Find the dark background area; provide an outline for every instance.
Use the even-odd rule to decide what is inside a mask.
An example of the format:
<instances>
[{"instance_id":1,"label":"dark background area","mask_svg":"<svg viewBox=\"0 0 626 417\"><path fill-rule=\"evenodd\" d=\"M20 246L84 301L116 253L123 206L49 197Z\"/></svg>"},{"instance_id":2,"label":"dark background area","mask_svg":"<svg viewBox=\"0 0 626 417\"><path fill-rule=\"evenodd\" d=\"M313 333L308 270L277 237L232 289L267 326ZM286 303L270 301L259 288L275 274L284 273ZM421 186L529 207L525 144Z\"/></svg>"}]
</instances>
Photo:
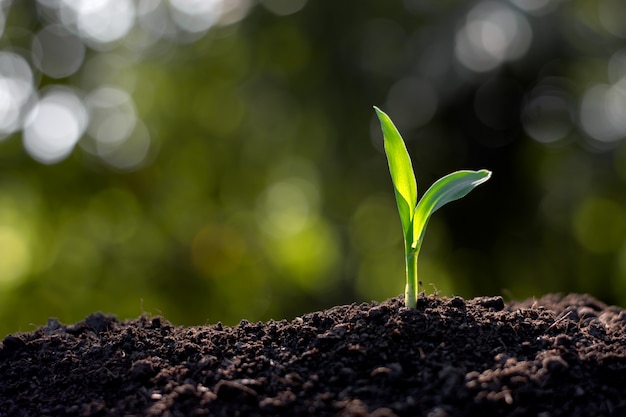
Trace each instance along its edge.
<instances>
[{"instance_id":1,"label":"dark background area","mask_svg":"<svg viewBox=\"0 0 626 417\"><path fill-rule=\"evenodd\" d=\"M32 329L52 316L70 323L98 310L127 318L150 312L184 325L288 318L337 304L385 299L404 292L404 265L401 229L373 104L390 114L408 145L421 193L438 178L457 169L490 169L494 177L467 197L440 210L430 221L418 269L428 292L469 297L498 294L514 300L551 292L588 292L608 303L626 306L626 19L626 3L618 0L403 1L317 2L302 0L215 0L201 3L188 0L1 1L0 74L0 335Z\"/></svg>"}]
</instances>

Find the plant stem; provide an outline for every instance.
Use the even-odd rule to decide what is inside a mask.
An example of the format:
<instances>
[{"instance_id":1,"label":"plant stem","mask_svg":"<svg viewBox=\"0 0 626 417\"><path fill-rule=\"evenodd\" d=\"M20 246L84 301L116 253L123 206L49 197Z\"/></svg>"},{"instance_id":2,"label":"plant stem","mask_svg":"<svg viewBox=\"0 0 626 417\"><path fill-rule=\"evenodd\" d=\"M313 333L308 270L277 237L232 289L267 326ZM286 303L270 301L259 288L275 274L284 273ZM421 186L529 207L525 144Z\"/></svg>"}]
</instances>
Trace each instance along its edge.
<instances>
[{"instance_id":1,"label":"plant stem","mask_svg":"<svg viewBox=\"0 0 626 417\"><path fill-rule=\"evenodd\" d=\"M409 250L407 254L406 261L406 268L407 282L405 290L405 306L409 308L416 308L417 303L418 289L417 268L417 264L418 252L414 250Z\"/></svg>"}]
</instances>

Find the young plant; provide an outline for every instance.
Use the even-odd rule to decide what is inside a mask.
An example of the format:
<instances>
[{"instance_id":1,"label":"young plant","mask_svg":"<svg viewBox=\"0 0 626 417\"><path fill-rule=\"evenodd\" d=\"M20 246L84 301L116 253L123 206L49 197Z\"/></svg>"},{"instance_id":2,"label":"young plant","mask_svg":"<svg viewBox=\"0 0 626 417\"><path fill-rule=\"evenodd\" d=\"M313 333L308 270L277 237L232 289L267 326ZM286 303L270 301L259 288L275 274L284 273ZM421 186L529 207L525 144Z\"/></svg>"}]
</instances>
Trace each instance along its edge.
<instances>
[{"instance_id":1,"label":"young plant","mask_svg":"<svg viewBox=\"0 0 626 417\"><path fill-rule=\"evenodd\" d=\"M462 198L479 185L487 181L491 176L491 172L487 170L471 171L464 170L454 172L443 177L434 183L418 202L417 195L417 183L410 158L403 139L388 115L383 112L378 108L374 107L381 124L384 140L384 146L394 187L397 204L404 235L406 262L406 273L405 306L415 309L419 291L418 282L417 260L424 236L425 230L431 215L444 205L455 200Z\"/></svg>"}]
</instances>

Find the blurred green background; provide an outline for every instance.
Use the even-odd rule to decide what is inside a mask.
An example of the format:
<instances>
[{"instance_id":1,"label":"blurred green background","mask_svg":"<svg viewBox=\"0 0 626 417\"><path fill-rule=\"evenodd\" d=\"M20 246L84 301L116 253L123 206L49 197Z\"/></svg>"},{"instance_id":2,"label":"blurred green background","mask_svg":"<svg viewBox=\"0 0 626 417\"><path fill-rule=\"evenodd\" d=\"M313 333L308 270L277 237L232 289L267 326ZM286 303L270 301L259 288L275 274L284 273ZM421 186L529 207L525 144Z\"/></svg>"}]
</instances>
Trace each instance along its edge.
<instances>
[{"instance_id":1,"label":"blurred green background","mask_svg":"<svg viewBox=\"0 0 626 417\"><path fill-rule=\"evenodd\" d=\"M420 259L420 276L429 292L467 297L498 294L518 299L550 292L589 292L607 302L626 306L626 2L619 0L385 1L333 2L298 0L0 0L0 334L31 330L53 316L70 323L98 310L131 319L147 311L183 325L287 318L342 303L382 300L404 292L404 264L400 225L373 104L389 113L409 145L421 191L442 175L458 169L491 169L495 177L468 197L439 211L431 220Z\"/></svg>"}]
</instances>

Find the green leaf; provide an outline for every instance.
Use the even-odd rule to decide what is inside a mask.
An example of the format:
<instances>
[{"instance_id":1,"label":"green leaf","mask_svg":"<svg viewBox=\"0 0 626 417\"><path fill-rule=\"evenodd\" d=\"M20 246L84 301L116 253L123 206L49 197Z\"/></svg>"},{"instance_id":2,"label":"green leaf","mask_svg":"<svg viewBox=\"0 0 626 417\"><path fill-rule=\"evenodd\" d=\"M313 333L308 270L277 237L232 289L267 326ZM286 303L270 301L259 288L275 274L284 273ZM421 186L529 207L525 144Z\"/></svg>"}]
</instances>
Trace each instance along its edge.
<instances>
[{"instance_id":1,"label":"green leaf","mask_svg":"<svg viewBox=\"0 0 626 417\"><path fill-rule=\"evenodd\" d=\"M463 197L476 187L490 178L491 172L486 170L474 171L457 171L438 180L428 189L419 202L417 202L417 185L411 161L402 137L389 117L379 109L374 106L383 131L385 152L387 157L404 234L406 262L406 272L405 305L410 308L415 308L417 303L419 287L417 261L425 230L431 215L443 205Z\"/></svg>"},{"instance_id":2,"label":"green leaf","mask_svg":"<svg viewBox=\"0 0 626 417\"><path fill-rule=\"evenodd\" d=\"M485 182L491 177L492 173L488 170L472 171L462 170L447 175L438 180L428 189L419 202L416 207L413 219L413 229L411 247L414 250L418 250L421 245L427 224L432 214L444 205L455 200L462 198L479 185Z\"/></svg>"},{"instance_id":3,"label":"green leaf","mask_svg":"<svg viewBox=\"0 0 626 417\"><path fill-rule=\"evenodd\" d=\"M414 212L417 202L417 185L411 161L404 142L399 132L387 114L383 113L379 108L374 107L381 124L384 140L384 146L395 191L396 200L405 238L405 242L407 246L413 241L414 237L410 234L413 231L412 224Z\"/></svg>"}]
</instances>

